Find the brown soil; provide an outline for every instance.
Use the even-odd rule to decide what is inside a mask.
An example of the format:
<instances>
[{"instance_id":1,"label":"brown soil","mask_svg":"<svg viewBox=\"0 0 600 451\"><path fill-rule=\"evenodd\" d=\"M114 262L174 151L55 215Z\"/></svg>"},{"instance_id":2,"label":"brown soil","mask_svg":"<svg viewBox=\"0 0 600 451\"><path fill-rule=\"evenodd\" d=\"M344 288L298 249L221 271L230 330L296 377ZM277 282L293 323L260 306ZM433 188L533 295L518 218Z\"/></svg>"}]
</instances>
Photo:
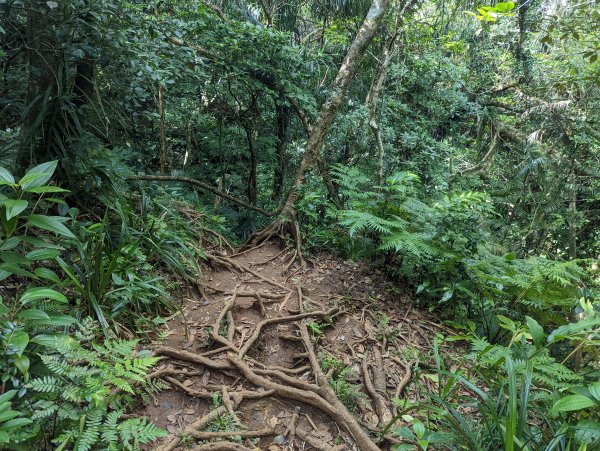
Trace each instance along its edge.
<instances>
[{"instance_id":1,"label":"brown soil","mask_svg":"<svg viewBox=\"0 0 600 451\"><path fill-rule=\"evenodd\" d=\"M170 335L155 347L158 354L167 355L152 374L171 387L155 395L154 403L146 407L144 414L157 425L168 430L170 435L151 448L160 451L179 449L341 450L388 449L395 439L379 437L396 410L391 400L401 392L411 397L409 390L402 390L410 380L410 370L420 350L430 349L429 341L437 327L423 313L412 309L410 297L386 281L384 275L363 264L339 260L328 255L319 255L307 266L294 265L289 273L284 272L291 255L275 243L270 242L239 255L211 254L199 288L187 290L181 314L169 322ZM347 408L331 397L329 385L322 381L331 376L355 385L354 400L339 396ZM336 308L331 314L266 325L251 346L246 346L260 321L315 312L326 312ZM248 378L258 377L268 381L260 386L250 382ZM213 326L221 314L218 336L212 334ZM326 364L333 358L337 360L337 369L331 371ZM239 360L251 374L242 375L243 369L235 363ZM228 437L213 433L226 430L233 433ZM275 384L275 392L266 397L270 385ZM231 315L223 310L232 301ZM281 386L295 390L293 394L285 392ZM317 359L323 369L314 367Z\"/></svg>"}]
</instances>

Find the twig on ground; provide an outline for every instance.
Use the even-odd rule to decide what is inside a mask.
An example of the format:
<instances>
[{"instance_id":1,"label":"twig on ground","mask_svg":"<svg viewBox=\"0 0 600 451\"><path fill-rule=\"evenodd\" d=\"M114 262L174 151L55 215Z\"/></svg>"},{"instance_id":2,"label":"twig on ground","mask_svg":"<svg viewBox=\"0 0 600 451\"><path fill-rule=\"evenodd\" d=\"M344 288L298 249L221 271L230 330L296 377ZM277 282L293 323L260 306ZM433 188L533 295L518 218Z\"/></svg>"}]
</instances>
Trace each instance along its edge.
<instances>
[{"instance_id":1,"label":"twig on ground","mask_svg":"<svg viewBox=\"0 0 600 451\"><path fill-rule=\"evenodd\" d=\"M280 252L264 261L256 263L252 263L251 266L258 266L266 264L276 259L281 255L287 251L287 250L285 247L284 249L280 251Z\"/></svg>"}]
</instances>

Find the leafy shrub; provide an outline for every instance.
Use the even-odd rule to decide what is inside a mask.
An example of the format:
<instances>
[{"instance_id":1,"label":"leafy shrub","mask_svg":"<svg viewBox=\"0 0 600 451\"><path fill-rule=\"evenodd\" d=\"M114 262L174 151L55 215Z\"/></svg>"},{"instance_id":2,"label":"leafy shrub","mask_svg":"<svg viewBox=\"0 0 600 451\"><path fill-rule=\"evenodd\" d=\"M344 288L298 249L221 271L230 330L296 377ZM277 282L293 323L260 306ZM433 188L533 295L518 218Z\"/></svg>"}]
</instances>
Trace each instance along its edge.
<instances>
[{"instance_id":1,"label":"leafy shrub","mask_svg":"<svg viewBox=\"0 0 600 451\"><path fill-rule=\"evenodd\" d=\"M493 239L494 211L486 195L478 192L462 192L449 194L438 200L424 202L419 191L419 179L415 174L404 172L393 175L381 186L368 189L368 179L353 169L337 166L334 175L349 208L340 212L339 224L346 228L350 237L363 243L371 257L384 264L391 274L402 277L417 286L416 293L434 307L443 307L460 321L477 317L480 329L489 339L496 339L501 329L496 319L498 313L508 316L526 310L543 320L560 323L565 313L575 306L581 293L580 286L587 275L576 261L562 262L541 257L518 258L512 253L508 253Z\"/></svg>"},{"instance_id":2,"label":"leafy shrub","mask_svg":"<svg viewBox=\"0 0 600 451\"><path fill-rule=\"evenodd\" d=\"M500 322L509 335L506 345L493 345L475 333L474 324L463 328L465 333L448 340L467 340L471 345L471 363L466 365L468 369L447 370L437 348L443 338L437 336L434 347L436 370L429 378L436 381L437 390L433 392L423 391L428 400L414 405L398 400L401 408L417 410L418 416L427 415L427 424L408 416L402 418L413 425L413 430L403 426L395 430L397 435L412 440L418 439L422 449L435 442L440 433L446 449L468 449L473 450L496 449L565 450L592 449L600 444L600 386L596 362L600 337L600 321L591 303L582 301L586 316L580 321L562 326L547 335L533 318L527 316L525 324L500 317ZM551 356L557 344L565 341L571 343L572 349L589 348L590 353L580 373L575 373L565 365L567 359L561 363Z\"/></svg>"},{"instance_id":3,"label":"leafy shrub","mask_svg":"<svg viewBox=\"0 0 600 451\"><path fill-rule=\"evenodd\" d=\"M88 318L79 323L77 317L83 313L69 297L78 292L73 286L81 289L80 293L114 294L123 291L115 277L117 271L132 266L122 261L127 259L127 252L116 252L107 266L102 241L96 233L99 227L91 227L92 232L76 235L65 225L74 218L76 212L65 208L58 209L69 216L58 216L49 214L57 206L64 207L64 200L46 194L61 194L66 191L49 183L58 164L52 161L29 170L18 182L4 167L0 169L0 280L6 280L0 299L0 373L4 392L0 397L0 444L25 449L47 449L54 445L59 449L89 450L95 447L134 449L165 434L145 419L120 419L133 393L133 384L138 384L145 390L145 375L158 359L134 351L138 341L97 341L97 329ZM62 258L74 249L85 259L89 273L82 284ZM128 296L143 295L132 290ZM143 286L146 291L155 287Z\"/></svg>"}]
</instances>

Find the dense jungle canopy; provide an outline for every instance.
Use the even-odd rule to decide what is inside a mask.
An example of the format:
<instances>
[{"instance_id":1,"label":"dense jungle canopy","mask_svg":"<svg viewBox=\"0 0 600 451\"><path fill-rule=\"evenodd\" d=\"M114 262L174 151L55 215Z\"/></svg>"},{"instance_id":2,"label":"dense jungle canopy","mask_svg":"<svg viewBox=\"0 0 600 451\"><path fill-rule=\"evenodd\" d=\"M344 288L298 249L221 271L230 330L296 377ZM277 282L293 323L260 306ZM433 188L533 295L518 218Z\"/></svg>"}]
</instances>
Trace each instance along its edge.
<instances>
[{"instance_id":1,"label":"dense jungle canopy","mask_svg":"<svg viewBox=\"0 0 600 451\"><path fill-rule=\"evenodd\" d=\"M600 448L600 3L596 0L452 0L56 0L0 0L0 449L39 450L145 449L246 450L346 449L591 450ZM252 411L266 411L260 422Z\"/></svg>"}]
</instances>

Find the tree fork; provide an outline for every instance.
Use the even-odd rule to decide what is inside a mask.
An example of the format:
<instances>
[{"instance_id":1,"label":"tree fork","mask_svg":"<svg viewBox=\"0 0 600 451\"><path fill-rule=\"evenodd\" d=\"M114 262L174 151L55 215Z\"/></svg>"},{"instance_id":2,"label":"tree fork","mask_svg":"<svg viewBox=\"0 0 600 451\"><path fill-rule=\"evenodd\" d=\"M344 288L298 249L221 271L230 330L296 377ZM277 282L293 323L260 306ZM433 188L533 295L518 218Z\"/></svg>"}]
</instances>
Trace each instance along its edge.
<instances>
[{"instance_id":1,"label":"tree fork","mask_svg":"<svg viewBox=\"0 0 600 451\"><path fill-rule=\"evenodd\" d=\"M357 68L382 21L389 4L389 0L374 0L357 35L343 61L333 84L331 93L322 106L317 120L311 127L304 154L296 174L294 182L281 212L283 219L274 221L271 225L250 239L249 243L254 244L261 242L283 232L290 231L296 242L296 250L301 248L301 239L298 233L295 205L298 198L298 190L303 184L308 171L318 166L321 151L324 141L343 102L350 84L354 77ZM293 228L286 228L284 224L292 222Z\"/></svg>"}]
</instances>

